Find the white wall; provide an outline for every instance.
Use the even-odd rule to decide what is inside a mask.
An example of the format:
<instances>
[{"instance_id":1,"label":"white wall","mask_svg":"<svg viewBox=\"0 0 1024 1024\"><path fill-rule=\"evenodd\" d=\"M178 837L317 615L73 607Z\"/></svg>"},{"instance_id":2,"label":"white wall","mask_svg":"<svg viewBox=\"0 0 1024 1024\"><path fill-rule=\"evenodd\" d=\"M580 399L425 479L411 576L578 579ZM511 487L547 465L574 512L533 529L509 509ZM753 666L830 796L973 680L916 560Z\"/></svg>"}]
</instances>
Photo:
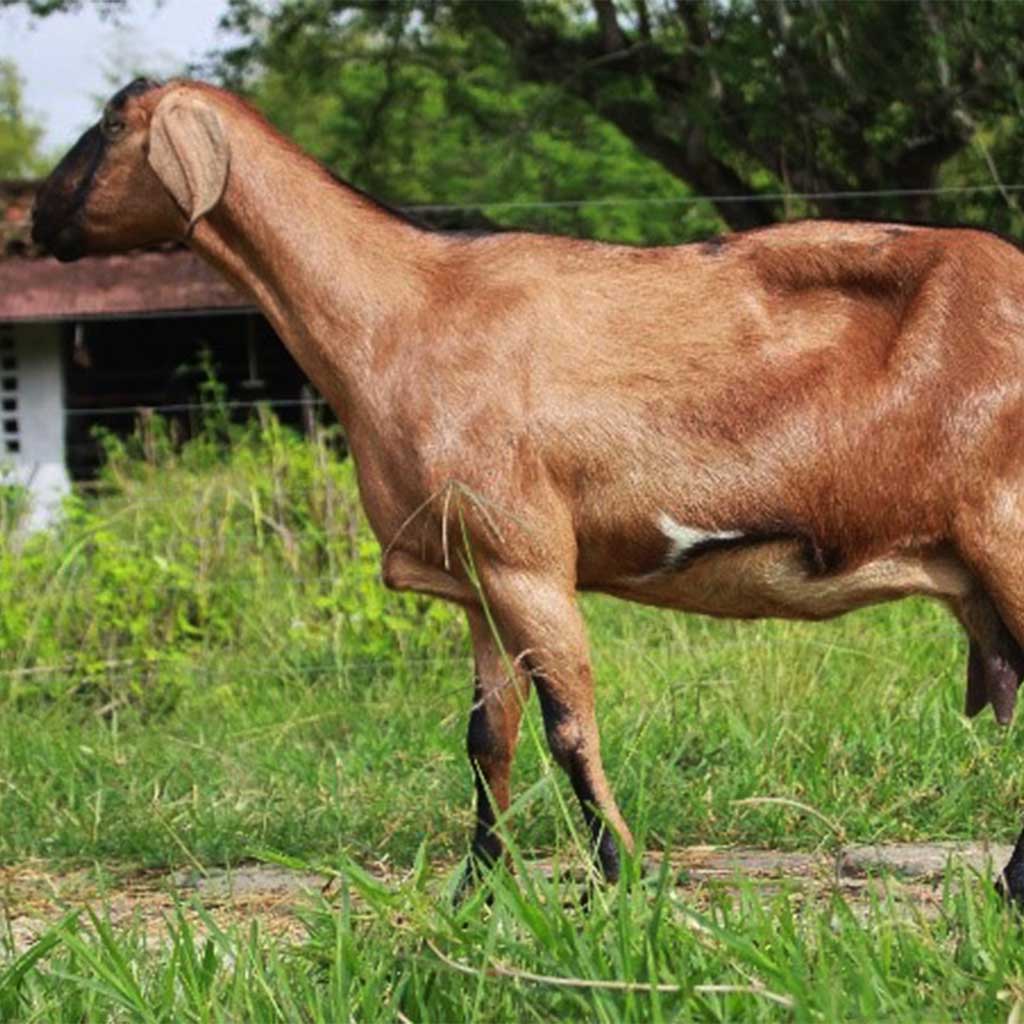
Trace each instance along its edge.
<instances>
[{"instance_id":1,"label":"white wall","mask_svg":"<svg viewBox=\"0 0 1024 1024\"><path fill-rule=\"evenodd\" d=\"M57 324L0 324L0 478L14 481L28 487L31 493L32 503L26 525L30 529L40 529L55 520L63 497L71 488L65 465L63 389L61 350L61 326Z\"/></svg>"}]
</instances>

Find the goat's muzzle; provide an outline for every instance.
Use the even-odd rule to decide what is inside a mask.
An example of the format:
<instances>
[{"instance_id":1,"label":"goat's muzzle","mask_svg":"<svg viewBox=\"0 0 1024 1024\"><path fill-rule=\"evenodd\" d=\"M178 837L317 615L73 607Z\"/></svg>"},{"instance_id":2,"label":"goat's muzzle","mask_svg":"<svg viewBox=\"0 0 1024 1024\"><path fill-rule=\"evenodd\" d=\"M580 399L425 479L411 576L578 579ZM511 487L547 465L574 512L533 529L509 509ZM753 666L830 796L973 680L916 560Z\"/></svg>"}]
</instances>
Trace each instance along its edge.
<instances>
[{"instance_id":1,"label":"goat's muzzle","mask_svg":"<svg viewBox=\"0 0 1024 1024\"><path fill-rule=\"evenodd\" d=\"M50 231L34 217L32 236L33 241L47 249L61 262L72 262L82 257L85 253L84 239L80 225L72 222Z\"/></svg>"},{"instance_id":2,"label":"goat's muzzle","mask_svg":"<svg viewBox=\"0 0 1024 1024\"><path fill-rule=\"evenodd\" d=\"M61 261L68 262L80 258L86 251L84 232L81 224L83 208L97 170L101 163L106 149L105 143L98 127L93 127L86 132L62 160L46 180L37 195L32 214L32 240L52 252Z\"/></svg>"}]
</instances>

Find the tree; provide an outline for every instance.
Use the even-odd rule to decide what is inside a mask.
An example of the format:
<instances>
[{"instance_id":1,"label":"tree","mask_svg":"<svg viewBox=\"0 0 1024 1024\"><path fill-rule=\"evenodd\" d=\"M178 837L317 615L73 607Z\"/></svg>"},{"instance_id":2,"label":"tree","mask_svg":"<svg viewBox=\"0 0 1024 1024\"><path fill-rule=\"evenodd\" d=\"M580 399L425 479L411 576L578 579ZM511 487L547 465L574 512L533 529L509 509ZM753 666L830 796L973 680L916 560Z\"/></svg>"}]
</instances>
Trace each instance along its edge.
<instances>
[{"instance_id":1,"label":"tree","mask_svg":"<svg viewBox=\"0 0 1024 1024\"><path fill-rule=\"evenodd\" d=\"M1024 177L1024 155L1017 130L1024 107L1023 4L978 0L861 0L855 3L796 0L229 0L225 22L244 42L221 55L213 69L226 83L249 93L280 125L342 174L399 202L464 202L482 207L484 220L635 241L668 241L804 215L921 220L966 220L1015 234L1024 228L1012 185ZM0 0L39 13L76 8L87 0ZM91 0L115 15L127 0ZM505 204L538 200L555 204L539 210ZM605 197L642 199L645 203L597 204Z\"/></svg>"},{"instance_id":2,"label":"tree","mask_svg":"<svg viewBox=\"0 0 1024 1024\"><path fill-rule=\"evenodd\" d=\"M24 108L22 98L22 81L15 65L11 61L0 60L0 178L33 177L43 172L48 162L39 151L39 145L43 132L42 127L28 116Z\"/></svg>"},{"instance_id":3,"label":"tree","mask_svg":"<svg viewBox=\"0 0 1024 1024\"><path fill-rule=\"evenodd\" d=\"M969 0L837 3L790 0L438 0L359 2L351 0L296 0L271 6L256 0L230 0L229 25L249 41L225 56L222 71L237 84L258 82L262 74L287 74L297 46L314 65L361 60L433 67L457 83L499 66L517 87L534 86L528 117L546 124L551 102L582 124L583 114L617 130L633 147L677 181L711 197L719 216L733 228L754 227L797 213L929 220L971 210L1004 229L1019 226L1016 211L998 191L999 178L1010 178L1021 162L1020 147L1006 130L1022 111L1021 57L1024 5ZM994 188L970 202L931 195L949 166L956 184L966 177ZM459 96L484 135L503 120L465 88ZM402 92L382 85L374 103L380 120ZM814 193L815 199L762 201L761 196ZM856 204L839 193L874 192Z\"/></svg>"},{"instance_id":4,"label":"tree","mask_svg":"<svg viewBox=\"0 0 1024 1024\"><path fill-rule=\"evenodd\" d=\"M491 40L490 51L466 67L463 41L455 32L437 32L427 53L408 54L404 34L353 26L340 40L304 29L275 41L273 57L242 77L229 68L232 80L283 130L339 174L380 197L405 206L429 206L420 216L448 227L518 226L637 242L671 242L717 231L718 220L708 206L673 203L684 190L678 181L644 156L615 128L576 99L546 85L518 81L501 43ZM652 203L603 204L609 194L646 199Z\"/></svg>"},{"instance_id":5,"label":"tree","mask_svg":"<svg viewBox=\"0 0 1024 1024\"><path fill-rule=\"evenodd\" d=\"M91 0L91 4L84 0L0 0L0 9L7 8L22 8L35 17L45 17L53 14L74 12L86 6L93 6L104 16L114 16L127 7L127 0Z\"/></svg>"}]
</instances>

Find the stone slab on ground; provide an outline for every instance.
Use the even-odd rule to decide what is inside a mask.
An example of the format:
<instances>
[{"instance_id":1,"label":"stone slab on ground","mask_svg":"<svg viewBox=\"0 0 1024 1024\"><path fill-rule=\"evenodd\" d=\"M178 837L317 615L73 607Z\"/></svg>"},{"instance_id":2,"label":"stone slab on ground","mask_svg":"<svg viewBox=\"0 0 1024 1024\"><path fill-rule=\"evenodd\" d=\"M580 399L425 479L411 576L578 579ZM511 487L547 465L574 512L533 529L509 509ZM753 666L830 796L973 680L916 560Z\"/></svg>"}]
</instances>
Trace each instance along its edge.
<instances>
[{"instance_id":1,"label":"stone slab on ground","mask_svg":"<svg viewBox=\"0 0 1024 1024\"><path fill-rule=\"evenodd\" d=\"M228 869L210 868L201 873L194 869L176 871L166 878L171 889L184 895L195 893L202 900L214 900L235 899L250 895L280 896L322 892L330 885L331 879L325 875L296 870L277 865L248 864Z\"/></svg>"},{"instance_id":2,"label":"stone slab on ground","mask_svg":"<svg viewBox=\"0 0 1024 1024\"><path fill-rule=\"evenodd\" d=\"M69 912L90 907L118 928L139 928L148 941L165 942L169 924L181 913L200 932L206 927L193 904L198 903L220 928L257 921L263 931L298 942L306 931L295 913L305 893L321 891L327 878L272 865L249 865L231 869L211 868L204 873L184 871L170 873L119 870L105 879L92 869L50 870L40 861L0 867L0 910L15 950L26 949Z\"/></svg>"},{"instance_id":3,"label":"stone slab on ground","mask_svg":"<svg viewBox=\"0 0 1024 1024\"><path fill-rule=\"evenodd\" d=\"M912 880L936 880L942 877L949 862L954 863L986 875L996 875L1010 858L1011 845L982 842L960 842L950 841L928 843L898 843L849 846L842 851L839 862L840 873L847 877L862 877L873 874L890 874Z\"/></svg>"},{"instance_id":4,"label":"stone slab on ground","mask_svg":"<svg viewBox=\"0 0 1024 1024\"><path fill-rule=\"evenodd\" d=\"M792 852L740 847L728 848L709 846L692 846L671 851L668 855L672 867L695 881L717 879L727 880L736 876L775 879L791 877L813 877L829 869L830 859L826 854L801 852ZM651 858L656 863L660 858Z\"/></svg>"}]
</instances>

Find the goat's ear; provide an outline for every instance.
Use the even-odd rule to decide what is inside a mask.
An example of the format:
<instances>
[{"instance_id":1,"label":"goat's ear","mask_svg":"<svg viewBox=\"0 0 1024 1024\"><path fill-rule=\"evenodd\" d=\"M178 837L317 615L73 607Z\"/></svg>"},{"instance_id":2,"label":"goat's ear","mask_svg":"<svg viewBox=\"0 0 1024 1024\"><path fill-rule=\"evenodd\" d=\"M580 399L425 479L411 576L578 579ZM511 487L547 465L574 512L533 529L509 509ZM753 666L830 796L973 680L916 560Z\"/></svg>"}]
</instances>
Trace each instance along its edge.
<instances>
[{"instance_id":1,"label":"goat's ear","mask_svg":"<svg viewBox=\"0 0 1024 1024\"><path fill-rule=\"evenodd\" d=\"M154 112L150 128L148 162L188 219L187 235L191 232L197 222L217 205L226 185L230 159L229 150L218 115L213 108L197 100L172 95L161 101Z\"/></svg>"}]
</instances>

